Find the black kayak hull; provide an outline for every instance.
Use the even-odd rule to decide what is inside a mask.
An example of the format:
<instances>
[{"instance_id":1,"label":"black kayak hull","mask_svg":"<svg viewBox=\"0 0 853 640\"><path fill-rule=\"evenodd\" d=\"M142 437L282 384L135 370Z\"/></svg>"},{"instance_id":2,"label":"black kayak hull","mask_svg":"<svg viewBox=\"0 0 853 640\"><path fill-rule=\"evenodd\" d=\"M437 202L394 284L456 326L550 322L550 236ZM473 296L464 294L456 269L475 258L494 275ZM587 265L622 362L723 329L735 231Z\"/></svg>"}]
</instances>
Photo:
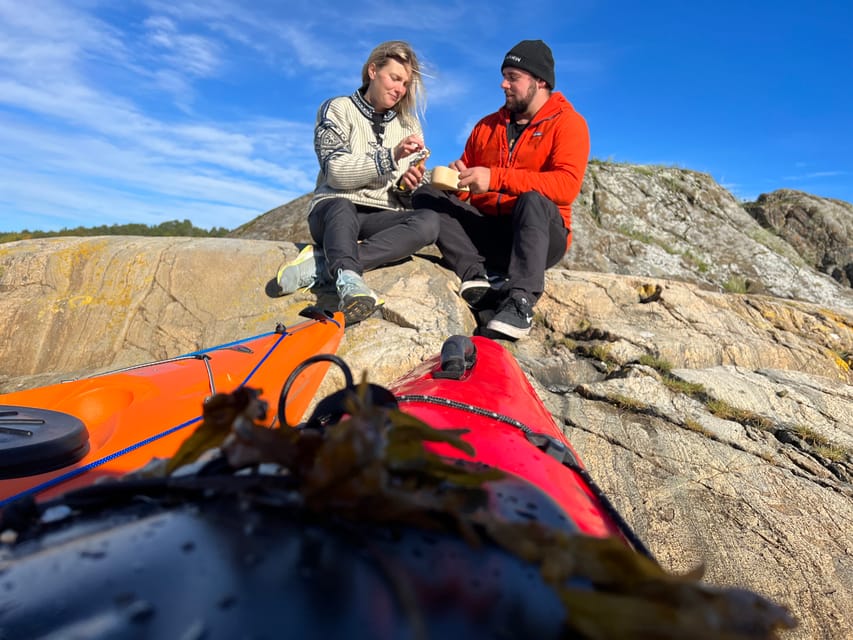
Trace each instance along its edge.
<instances>
[{"instance_id":1,"label":"black kayak hull","mask_svg":"<svg viewBox=\"0 0 853 640\"><path fill-rule=\"evenodd\" d=\"M536 567L491 544L473 545L456 535L406 527L375 526L308 516L300 510L275 505L265 507L234 494L181 504L156 499L123 507L111 506L36 527L33 536L4 549L0 603L0 629L4 638L166 639L303 638L307 639L350 638L400 639L407 638L558 638L565 613L554 591L545 585ZM556 506L522 482L497 482L495 507L511 519L541 518L553 525L560 518Z\"/></svg>"}]
</instances>

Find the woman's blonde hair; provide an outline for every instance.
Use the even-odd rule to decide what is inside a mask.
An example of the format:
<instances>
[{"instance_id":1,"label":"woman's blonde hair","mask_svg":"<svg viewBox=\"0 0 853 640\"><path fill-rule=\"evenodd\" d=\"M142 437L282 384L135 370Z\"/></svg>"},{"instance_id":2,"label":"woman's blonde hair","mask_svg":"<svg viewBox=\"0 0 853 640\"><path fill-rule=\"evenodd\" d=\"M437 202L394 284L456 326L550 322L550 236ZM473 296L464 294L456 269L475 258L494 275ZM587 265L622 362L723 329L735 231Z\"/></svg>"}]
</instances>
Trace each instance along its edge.
<instances>
[{"instance_id":1,"label":"woman's blonde hair","mask_svg":"<svg viewBox=\"0 0 853 640\"><path fill-rule=\"evenodd\" d=\"M411 45L404 41L395 40L382 43L373 49L363 67L362 72L362 88L366 89L370 82L369 67L373 63L377 69L384 67L392 59L407 67L410 74L410 80L406 93L397 105L396 109L404 119L410 117L416 119L425 112L425 89L422 81L419 61Z\"/></svg>"}]
</instances>

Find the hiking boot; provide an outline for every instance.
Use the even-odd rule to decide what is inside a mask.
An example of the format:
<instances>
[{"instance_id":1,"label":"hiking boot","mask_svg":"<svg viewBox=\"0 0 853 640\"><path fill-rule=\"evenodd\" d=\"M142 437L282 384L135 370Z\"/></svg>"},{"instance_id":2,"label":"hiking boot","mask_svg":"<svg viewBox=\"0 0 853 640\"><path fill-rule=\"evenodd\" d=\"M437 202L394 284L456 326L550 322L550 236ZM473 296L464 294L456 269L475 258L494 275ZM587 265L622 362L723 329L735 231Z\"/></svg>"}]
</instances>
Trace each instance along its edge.
<instances>
[{"instance_id":1,"label":"hiking boot","mask_svg":"<svg viewBox=\"0 0 853 640\"><path fill-rule=\"evenodd\" d=\"M314 245L306 245L294 259L282 265L277 274L277 282L280 289L280 295L291 294L299 290L308 290L321 283L325 280L325 257L322 250L315 251Z\"/></svg>"},{"instance_id":2,"label":"hiking boot","mask_svg":"<svg viewBox=\"0 0 853 640\"><path fill-rule=\"evenodd\" d=\"M472 309L477 310L481 308L484 300L492 289L489 281L485 277L481 276L473 279L462 281L458 292L460 296Z\"/></svg>"},{"instance_id":3,"label":"hiking boot","mask_svg":"<svg viewBox=\"0 0 853 640\"><path fill-rule=\"evenodd\" d=\"M368 287L360 275L351 270L340 270L337 277L336 286L339 298L339 310L343 312L347 326L367 319L373 313L380 302L377 295Z\"/></svg>"},{"instance_id":4,"label":"hiking boot","mask_svg":"<svg viewBox=\"0 0 853 640\"><path fill-rule=\"evenodd\" d=\"M527 296L519 292L514 292L502 302L493 319L489 321L486 328L490 331L501 334L510 338L517 339L528 335L531 328L533 316L532 307Z\"/></svg>"}]
</instances>

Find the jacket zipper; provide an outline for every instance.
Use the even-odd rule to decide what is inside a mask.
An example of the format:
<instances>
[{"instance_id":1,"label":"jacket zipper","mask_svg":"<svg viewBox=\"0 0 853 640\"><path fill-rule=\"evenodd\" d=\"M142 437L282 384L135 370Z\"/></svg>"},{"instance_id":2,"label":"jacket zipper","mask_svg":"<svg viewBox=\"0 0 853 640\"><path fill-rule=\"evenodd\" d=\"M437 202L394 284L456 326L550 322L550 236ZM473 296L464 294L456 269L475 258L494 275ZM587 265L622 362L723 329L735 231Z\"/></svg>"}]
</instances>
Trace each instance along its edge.
<instances>
[{"instance_id":1,"label":"jacket zipper","mask_svg":"<svg viewBox=\"0 0 853 640\"><path fill-rule=\"evenodd\" d=\"M526 133L530 130L531 126L537 126L555 117L560 114L557 112L541 119L541 120L529 123L527 127L522 132L511 149L508 148L506 169L511 167L514 150L518 147ZM498 214L501 214L501 205L504 193L498 191L498 197L496 202ZM504 135L502 140L506 140L506 135Z\"/></svg>"}]
</instances>

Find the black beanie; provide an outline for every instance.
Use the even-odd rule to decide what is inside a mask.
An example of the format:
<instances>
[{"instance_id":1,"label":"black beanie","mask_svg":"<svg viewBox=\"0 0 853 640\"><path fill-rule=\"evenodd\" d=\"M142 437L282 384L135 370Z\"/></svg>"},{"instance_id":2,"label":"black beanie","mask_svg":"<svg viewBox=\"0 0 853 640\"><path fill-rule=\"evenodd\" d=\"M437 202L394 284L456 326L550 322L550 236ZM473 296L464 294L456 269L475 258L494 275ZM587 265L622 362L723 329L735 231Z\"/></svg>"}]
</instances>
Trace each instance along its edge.
<instances>
[{"instance_id":1,"label":"black beanie","mask_svg":"<svg viewBox=\"0 0 853 640\"><path fill-rule=\"evenodd\" d=\"M555 85L555 76L553 55L551 49L541 40L524 40L515 45L506 55L501 66L501 70L508 66L524 70L546 82L552 90Z\"/></svg>"}]
</instances>

